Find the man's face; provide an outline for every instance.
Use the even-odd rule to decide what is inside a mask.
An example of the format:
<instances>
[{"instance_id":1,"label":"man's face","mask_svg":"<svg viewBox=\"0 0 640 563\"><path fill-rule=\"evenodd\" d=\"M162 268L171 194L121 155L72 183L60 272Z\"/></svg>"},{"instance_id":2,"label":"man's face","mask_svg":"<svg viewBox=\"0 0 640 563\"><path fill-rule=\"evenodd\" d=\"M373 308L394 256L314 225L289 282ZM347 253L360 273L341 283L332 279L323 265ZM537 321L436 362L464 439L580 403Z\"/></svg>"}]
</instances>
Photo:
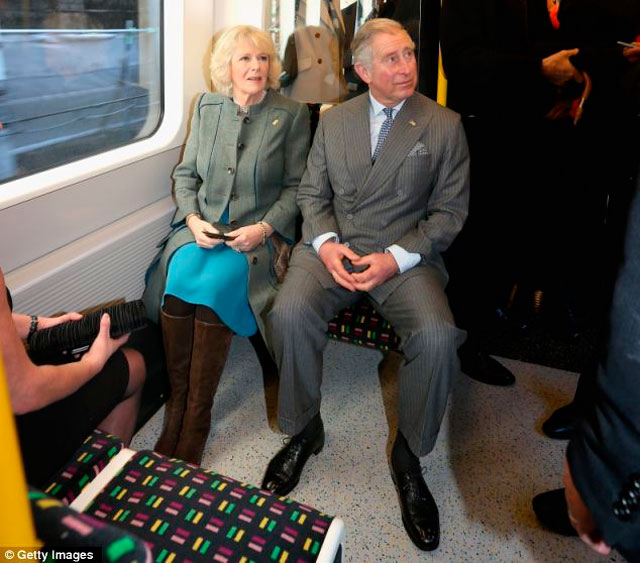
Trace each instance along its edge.
<instances>
[{"instance_id":1,"label":"man's face","mask_svg":"<svg viewBox=\"0 0 640 563\"><path fill-rule=\"evenodd\" d=\"M371 42L373 58L369 69L360 63L356 64L355 68L362 80L368 84L371 93L376 100L387 107L393 107L414 93L417 83L417 65L411 40L406 33L398 31L376 33Z\"/></svg>"}]
</instances>

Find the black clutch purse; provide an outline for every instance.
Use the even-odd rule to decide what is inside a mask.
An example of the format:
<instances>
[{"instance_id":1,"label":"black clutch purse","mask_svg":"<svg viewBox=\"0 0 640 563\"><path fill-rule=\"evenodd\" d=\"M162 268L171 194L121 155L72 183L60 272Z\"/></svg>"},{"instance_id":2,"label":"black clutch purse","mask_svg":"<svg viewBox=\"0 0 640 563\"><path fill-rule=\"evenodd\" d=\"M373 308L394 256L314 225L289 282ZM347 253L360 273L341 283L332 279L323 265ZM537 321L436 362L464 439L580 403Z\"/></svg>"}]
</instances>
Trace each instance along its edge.
<instances>
[{"instance_id":1,"label":"black clutch purse","mask_svg":"<svg viewBox=\"0 0 640 563\"><path fill-rule=\"evenodd\" d=\"M89 348L99 332L101 318L104 313L108 313L111 319L110 334L111 338L118 338L123 335L145 327L148 322L144 305L141 299L111 306L93 312L76 321L69 321L53 327L34 332L28 341L30 358L37 364L57 364L69 362L77 355L83 353Z\"/></svg>"}]
</instances>

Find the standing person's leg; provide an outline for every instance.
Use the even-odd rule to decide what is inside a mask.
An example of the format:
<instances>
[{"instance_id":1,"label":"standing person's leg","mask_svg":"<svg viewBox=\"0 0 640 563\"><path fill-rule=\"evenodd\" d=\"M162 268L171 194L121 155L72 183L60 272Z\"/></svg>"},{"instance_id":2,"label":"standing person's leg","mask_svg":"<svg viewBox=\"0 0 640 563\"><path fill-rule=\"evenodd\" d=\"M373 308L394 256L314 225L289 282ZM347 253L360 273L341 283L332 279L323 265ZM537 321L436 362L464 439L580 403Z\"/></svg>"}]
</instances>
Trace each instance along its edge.
<instances>
[{"instance_id":1,"label":"standing person's leg","mask_svg":"<svg viewBox=\"0 0 640 563\"><path fill-rule=\"evenodd\" d=\"M261 487L281 495L286 495L297 485L304 465L312 453L318 453L324 444L324 431L320 414L323 353L327 343L326 329L328 321L342 308L358 300L362 294L350 292L340 287L324 288L317 279L303 268L291 266L267 320L271 341L280 375L278 407L278 418L280 429L294 438L270 461Z\"/></svg>"},{"instance_id":2,"label":"standing person's leg","mask_svg":"<svg viewBox=\"0 0 640 563\"><path fill-rule=\"evenodd\" d=\"M459 350L462 371L471 378L487 384L506 386L516 383L514 375L497 361L489 356L486 343L482 341L488 325L494 322L500 312L505 310L514 279L511 265L513 252L510 247L512 235L508 230L516 212L511 206L510 195L513 191L513 184L509 175L510 163L504 161L502 147L505 143L505 136L495 131L495 123L488 125L482 120L474 117L463 119L471 156L471 192L469 216L461 232L444 255L446 266L450 276L447 292L457 325L467 331L467 340ZM483 276L477 275L482 270Z\"/></svg>"},{"instance_id":3,"label":"standing person's leg","mask_svg":"<svg viewBox=\"0 0 640 563\"><path fill-rule=\"evenodd\" d=\"M422 550L433 550L439 545L439 516L437 506L423 478L418 456L426 455L433 449L446 407L451 382L460 370L457 349L464 339L464 332L456 327L445 295L442 277L435 269L427 269L424 273L410 277L382 303L375 303L375 307L393 325L401 339L401 347L405 361L398 373L398 430L391 457L391 473L399 495L403 524L413 542Z\"/></svg>"},{"instance_id":4,"label":"standing person's leg","mask_svg":"<svg viewBox=\"0 0 640 563\"><path fill-rule=\"evenodd\" d=\"M580 173L575 200L584 199L578 190L596 193L595 203L591 205L591 213L583 222L583 227L575 236L573 246L581 252L580 261L570 263L571 281L567 290L568 301L577 313L579 319L589 321L602 336L597 352L587 359L580 372L580 376L573 400L552 413L542 426L544 433L553 439L570 439L577 427L583 414L595 399L597 366L599 361L607 352L605 347L613 289L623 257L624 241L635 182L634 172L637 168L634 157L625 151L626 143L621 146L616 143L605 148L598 146L597 138L611 138L611 129L607 126L606 130L596 129L587 140L581 140L583 166L579 168ZM626 136L622 127L621 138L629 140L629 130ZM593 256L599 256L598 265L594 268ZM606 198L601 192L606 191Z\"/></svg>"}]
</instances>

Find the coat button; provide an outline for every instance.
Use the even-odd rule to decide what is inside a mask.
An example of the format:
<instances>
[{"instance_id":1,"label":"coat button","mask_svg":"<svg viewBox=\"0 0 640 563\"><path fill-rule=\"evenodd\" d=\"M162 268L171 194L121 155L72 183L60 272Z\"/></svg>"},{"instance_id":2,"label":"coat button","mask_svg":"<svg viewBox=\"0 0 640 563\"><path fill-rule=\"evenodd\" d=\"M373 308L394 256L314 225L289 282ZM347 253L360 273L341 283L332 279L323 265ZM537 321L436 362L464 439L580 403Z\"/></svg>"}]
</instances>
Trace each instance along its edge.
<instances>
[{"instance_id":1,"label":"coat button","mask_svg":"<svg viewBox=\"0 0 640 563\"><path fill-rule=\"evenodd\" d=\"M353 214L349 213L345 216L350 220L353 219Z\"/></svg>"},{"instance_id":2,"label":"coat button","mask_svg":"<svg viewBox=\"0 0 640 563\"><path fill-rule=\"evenodd\" d=\"M613 504L613 512L616 517L620 520L625 521L630 519L631 515L631 510L623 506L621 502L617 502Z\"/></svg>"},{"instance_id":3,"label":"coat button","mask_svg":"<svg viewBox=\"0 0 640 563\"><path fill-rule=\"evenodd\" d=\"M344 246L348 248L350 247L350 243L347 241L348 242L344 242Z\"/></svg>"},{"instance_id":4,"label":"coat button","mask_svg":"<svg viewBox=\"0 0 640 563\"><path fill-rule=\"evenodd\" d=\"M244 143L240 143L237 145L237 149L239 150L243 150L245 147Z\"/></svg>"},{"instance_id":5,"label":"coat button","mask_svg":"<svg viewBox=\"0 0 640 563\"><path fill-rule=\"evenodd\" d=\"M230 174L230 175L234 173L235 171L236 170L232 167L228 167L227 170L228 174Z\"/></svg>"},{"instance_id":6,"label":"coat button","mask_svg":"<svg viewBox=\"0 0 640 563\"><path fill-rule=\"evenodd\" d=\"M233 220L231 221L230 221L229 225L232 226L238 225L237 224L237 220Z\"/></svg>"},{"instance_id":7,"label":"coat button","mask_svg":"<svg viewBox=\"0 0 640 563\"><path fill-rule=\"evenodd\" d=\"M246 115L243 119L243 123L247 124L250 123L250 118L247 116Z\"/></svg>"},{"instance_id":8,"label":"coat button","mask_svg":"<svg viewBox=\"0 0 640 563\"><path fill-rule=\"evenodd\" d=\"M238 199L238 195L235 193L231 193L230 198L230 199L234 201Z\"/></svg>"},{"instance_id":9,"label":"coat button","mask_svg":"<svg viewBox=\"0 0 640 563\"><path fill-rule=\"evenodd\" d=\"M318 64L322 64L322 58L318 58L317 61Z\"/></svg>"},{"instance_id":10,"label":"coat button","mask_svg":"<svg viewBox=\"0 0 640 563\"><path fill-rule=\"evenodd\" d=\"M252 263L253 265L257 264L258 260L258 257L256 256L255 255L252 259Z\"/></svg>"},{"instance_id":11,"label":"coat button","mask_svg":"<svg viewBox=\"0 0 640 563\"><path fill-rule=\"evenodd\" d=\"M316 32L315 35L316 38L320 38L320 33Z\"/></svg>"}]
</instances>

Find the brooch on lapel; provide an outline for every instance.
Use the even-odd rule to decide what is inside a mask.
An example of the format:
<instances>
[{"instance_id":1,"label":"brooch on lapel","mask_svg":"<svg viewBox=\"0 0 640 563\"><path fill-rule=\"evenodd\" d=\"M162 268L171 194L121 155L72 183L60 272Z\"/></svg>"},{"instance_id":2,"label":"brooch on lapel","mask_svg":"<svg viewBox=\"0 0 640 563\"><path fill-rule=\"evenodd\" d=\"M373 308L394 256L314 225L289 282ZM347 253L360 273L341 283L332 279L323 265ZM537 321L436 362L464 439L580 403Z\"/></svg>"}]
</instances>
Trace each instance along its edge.
<instances>
[{"instance_id":1,"label":"brooch on lapel","mask_svg":"<svg viewBox=\"0 0 640 563\"><path fill-rule=\"evenodd\" d=\"M416 126L416 122L412 119L410 119L408 123L409 123L409 125L413 127Z\"/></svg>"},{"instance_id":2,"label":"brooch on lapel","mask_svg":"<svg viewBox=\"0 0 640 563\"><path fill-rule=\"evenodd\" d=\"M273 127L274 126L277 126L279 122L279 118L275 118L272 122Z\"/></svg>"}]
</instances>

